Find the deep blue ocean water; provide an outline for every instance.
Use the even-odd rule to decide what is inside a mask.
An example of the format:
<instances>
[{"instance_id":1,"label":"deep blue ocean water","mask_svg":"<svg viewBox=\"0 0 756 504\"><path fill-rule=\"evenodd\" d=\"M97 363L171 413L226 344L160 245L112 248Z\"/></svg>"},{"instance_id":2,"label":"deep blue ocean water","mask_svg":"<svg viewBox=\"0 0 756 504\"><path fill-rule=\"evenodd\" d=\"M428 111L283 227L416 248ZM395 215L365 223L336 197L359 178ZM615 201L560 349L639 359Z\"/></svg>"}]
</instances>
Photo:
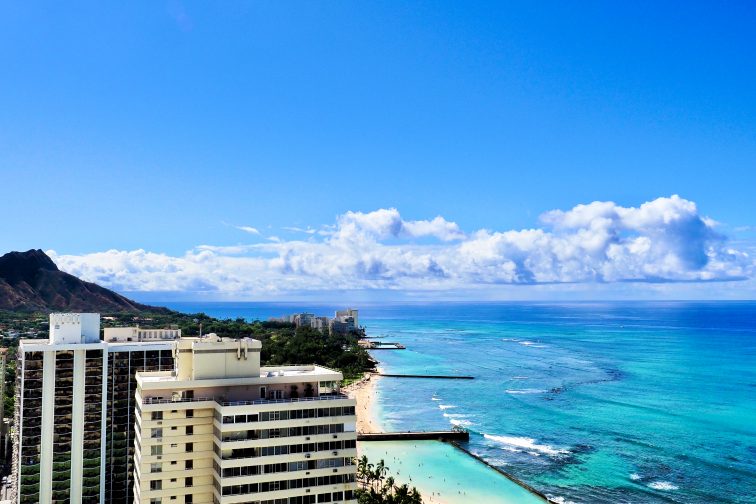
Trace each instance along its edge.
<instances>
[{"instance_id":1,"label":"deep blue ocean water","mask_svg":"<svg viewBox=\"0 0 756 504\"><path fill-rule=\"evenodd\" d=\"M403 343L408 350L373 352L386 371L401 373L460 374L476 376L474 381L383 379L379 381L379 411L386 428L393 430L448 428L455 423L471 430L470 449L546 493L565 502L702 503L756 503L756 303L633 302L629 303L533 303L360 306L360 323L367 326L368 334ZM250 303L167 303L170 307L186 312L204 312L214 316L265 319L301 310L330 313L337 307L288 304Z\"/></svg>"}]
</instances>

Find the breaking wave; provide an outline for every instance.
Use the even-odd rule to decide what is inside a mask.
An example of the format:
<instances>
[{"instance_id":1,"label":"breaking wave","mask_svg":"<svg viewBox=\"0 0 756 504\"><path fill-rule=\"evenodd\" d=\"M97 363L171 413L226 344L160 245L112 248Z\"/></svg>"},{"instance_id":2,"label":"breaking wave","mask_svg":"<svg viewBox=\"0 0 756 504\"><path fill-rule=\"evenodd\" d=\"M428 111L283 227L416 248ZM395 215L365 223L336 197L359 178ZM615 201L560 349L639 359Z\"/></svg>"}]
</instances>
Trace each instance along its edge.
<instances>
[{"instance_id":1,"label":"breaking wave","mask_svg":"<svg viewBox=\"0 0 756 504\"><path fill-rule=\"evenodd\" d=\"M663 481L656 481L649 484L648 487L657 490L667 491L671 491L678 490L679 487L669 482Z\"/></svg>"},{"instance_id":2,"label":"breaking wave","mask_svg":"<svg viewBox=\"0 0 756 504\"><path fill-rule=\"evenodd\" d=\"M484 438L504 445L504 449L511 451L525 452L537 456L543 454L554 457L558 457L564 455L569 454L570 450L555 448L549 445L539 444L532 438L512 436L497 436L488 434L484 434Z\"/></svg>"}]
</instances>

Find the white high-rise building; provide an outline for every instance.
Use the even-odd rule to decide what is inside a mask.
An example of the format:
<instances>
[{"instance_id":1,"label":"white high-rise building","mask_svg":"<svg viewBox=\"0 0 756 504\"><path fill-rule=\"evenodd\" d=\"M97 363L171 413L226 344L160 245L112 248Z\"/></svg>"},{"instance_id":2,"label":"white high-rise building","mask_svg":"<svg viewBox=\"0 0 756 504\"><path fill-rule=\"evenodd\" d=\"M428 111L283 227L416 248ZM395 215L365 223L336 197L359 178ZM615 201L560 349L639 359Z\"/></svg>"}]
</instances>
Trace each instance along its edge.
<instances>
[{"instance_id":1,"label":"white high-rise building","mask_svg":"<svg viewBox=\"0 0 756 504\"><path fill-rule=\"evenodd\" d=\"M160 371L173 369L173 341L179 333L174 330L158 333L166 339L148 338L144 341L118 342L111 332L111 343L100 341L99 314L50 314L50 339L20 340L17 358L16 396L12 495L16 502L38 502L129 503L132 499L134 398L136 387L135 375L138 370ZM131 332L133 328L118 328L117 333Z\"/></svg>"},{"instance_id":2,"label":"white high-rise building","mask_svg":"<svg viewBox=\"0 0 756 504\"><path fill-rule=\"evenodd\" d=\"M339 393L338 382L343 378L340 372L317 366L260 367L260 342L252 339L231 340L209 335L204 338L183 338L175 343L176 370L172 372L137 372L134 501L145 504L192 503L236 504L241 503L267 504L356 503L356 469L353 460L356 455L355 401Z\"/></svg>"},{"instance_id":3,"label":"white high-rise building","mask_svg":"<svg viewBox=\"0 0 756 504\"><path fill-rule=\"evenodd\" d=\"M14 450L14 467L17 503L56 502L98 503L104 500L105 447L106 393L107 345L99 339L99 314L51 314L49 340L20 340L18 352L16 421L17 433Z\"/></svg>"}]
</instances>

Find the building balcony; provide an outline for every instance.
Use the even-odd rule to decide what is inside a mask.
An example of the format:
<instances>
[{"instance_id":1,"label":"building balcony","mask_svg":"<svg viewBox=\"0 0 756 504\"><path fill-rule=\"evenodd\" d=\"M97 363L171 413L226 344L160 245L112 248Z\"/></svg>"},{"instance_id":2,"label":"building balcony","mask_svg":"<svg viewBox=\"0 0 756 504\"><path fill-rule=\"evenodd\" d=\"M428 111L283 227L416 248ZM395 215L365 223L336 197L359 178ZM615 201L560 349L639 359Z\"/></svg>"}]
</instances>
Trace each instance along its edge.
<instances>
[{"instance_id":1,"label":"building balcony","mask_svg":"<svg viewBox=\"0 0 756 504\"><path fill-rule=\"evenodd\" d=\"M255 405L278 404L307 402L322 401L347 400L350 398L345 394L339 393L332 393L313 397L284 398L280 399L264 399L233 401L229 401L222 397L196 397L188 398L180 396L170 398L156 397L151 397L141 398L142 405L165 405L186 403L209 402L213 402L222 407L229 407Z\"/></svg>"}]
</instances>

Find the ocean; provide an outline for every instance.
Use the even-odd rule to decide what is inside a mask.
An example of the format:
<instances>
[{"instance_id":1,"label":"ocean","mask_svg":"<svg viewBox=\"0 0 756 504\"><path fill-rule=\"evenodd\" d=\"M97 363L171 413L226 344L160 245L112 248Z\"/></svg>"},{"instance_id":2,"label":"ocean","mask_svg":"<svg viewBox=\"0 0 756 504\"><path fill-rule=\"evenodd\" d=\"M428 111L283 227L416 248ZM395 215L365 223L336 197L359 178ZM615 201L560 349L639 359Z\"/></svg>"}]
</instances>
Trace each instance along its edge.
<instances>
[{"instance_id":1,"label":"ocean","mask_svg":"<svg viewBox=\"0 0 756 504\"><path fill-rule=\"evenodd\" d=\"M476 380L415 380L386 378L378 381L378 416L388 431L447 429L456 424L472 433L468 449L561 502L694 503L756 503L756 302L585 302L581 303L520 303L380 305L360 306L360 323L366 326L368 335L402 343L407 350L380 350L373 353L388 373L471 374ZM169 307L186 312L203 312L217 317L266 318L304 310L330 314L336 306L260 303L165 303Z\"/></svg>"}]
</instances>

